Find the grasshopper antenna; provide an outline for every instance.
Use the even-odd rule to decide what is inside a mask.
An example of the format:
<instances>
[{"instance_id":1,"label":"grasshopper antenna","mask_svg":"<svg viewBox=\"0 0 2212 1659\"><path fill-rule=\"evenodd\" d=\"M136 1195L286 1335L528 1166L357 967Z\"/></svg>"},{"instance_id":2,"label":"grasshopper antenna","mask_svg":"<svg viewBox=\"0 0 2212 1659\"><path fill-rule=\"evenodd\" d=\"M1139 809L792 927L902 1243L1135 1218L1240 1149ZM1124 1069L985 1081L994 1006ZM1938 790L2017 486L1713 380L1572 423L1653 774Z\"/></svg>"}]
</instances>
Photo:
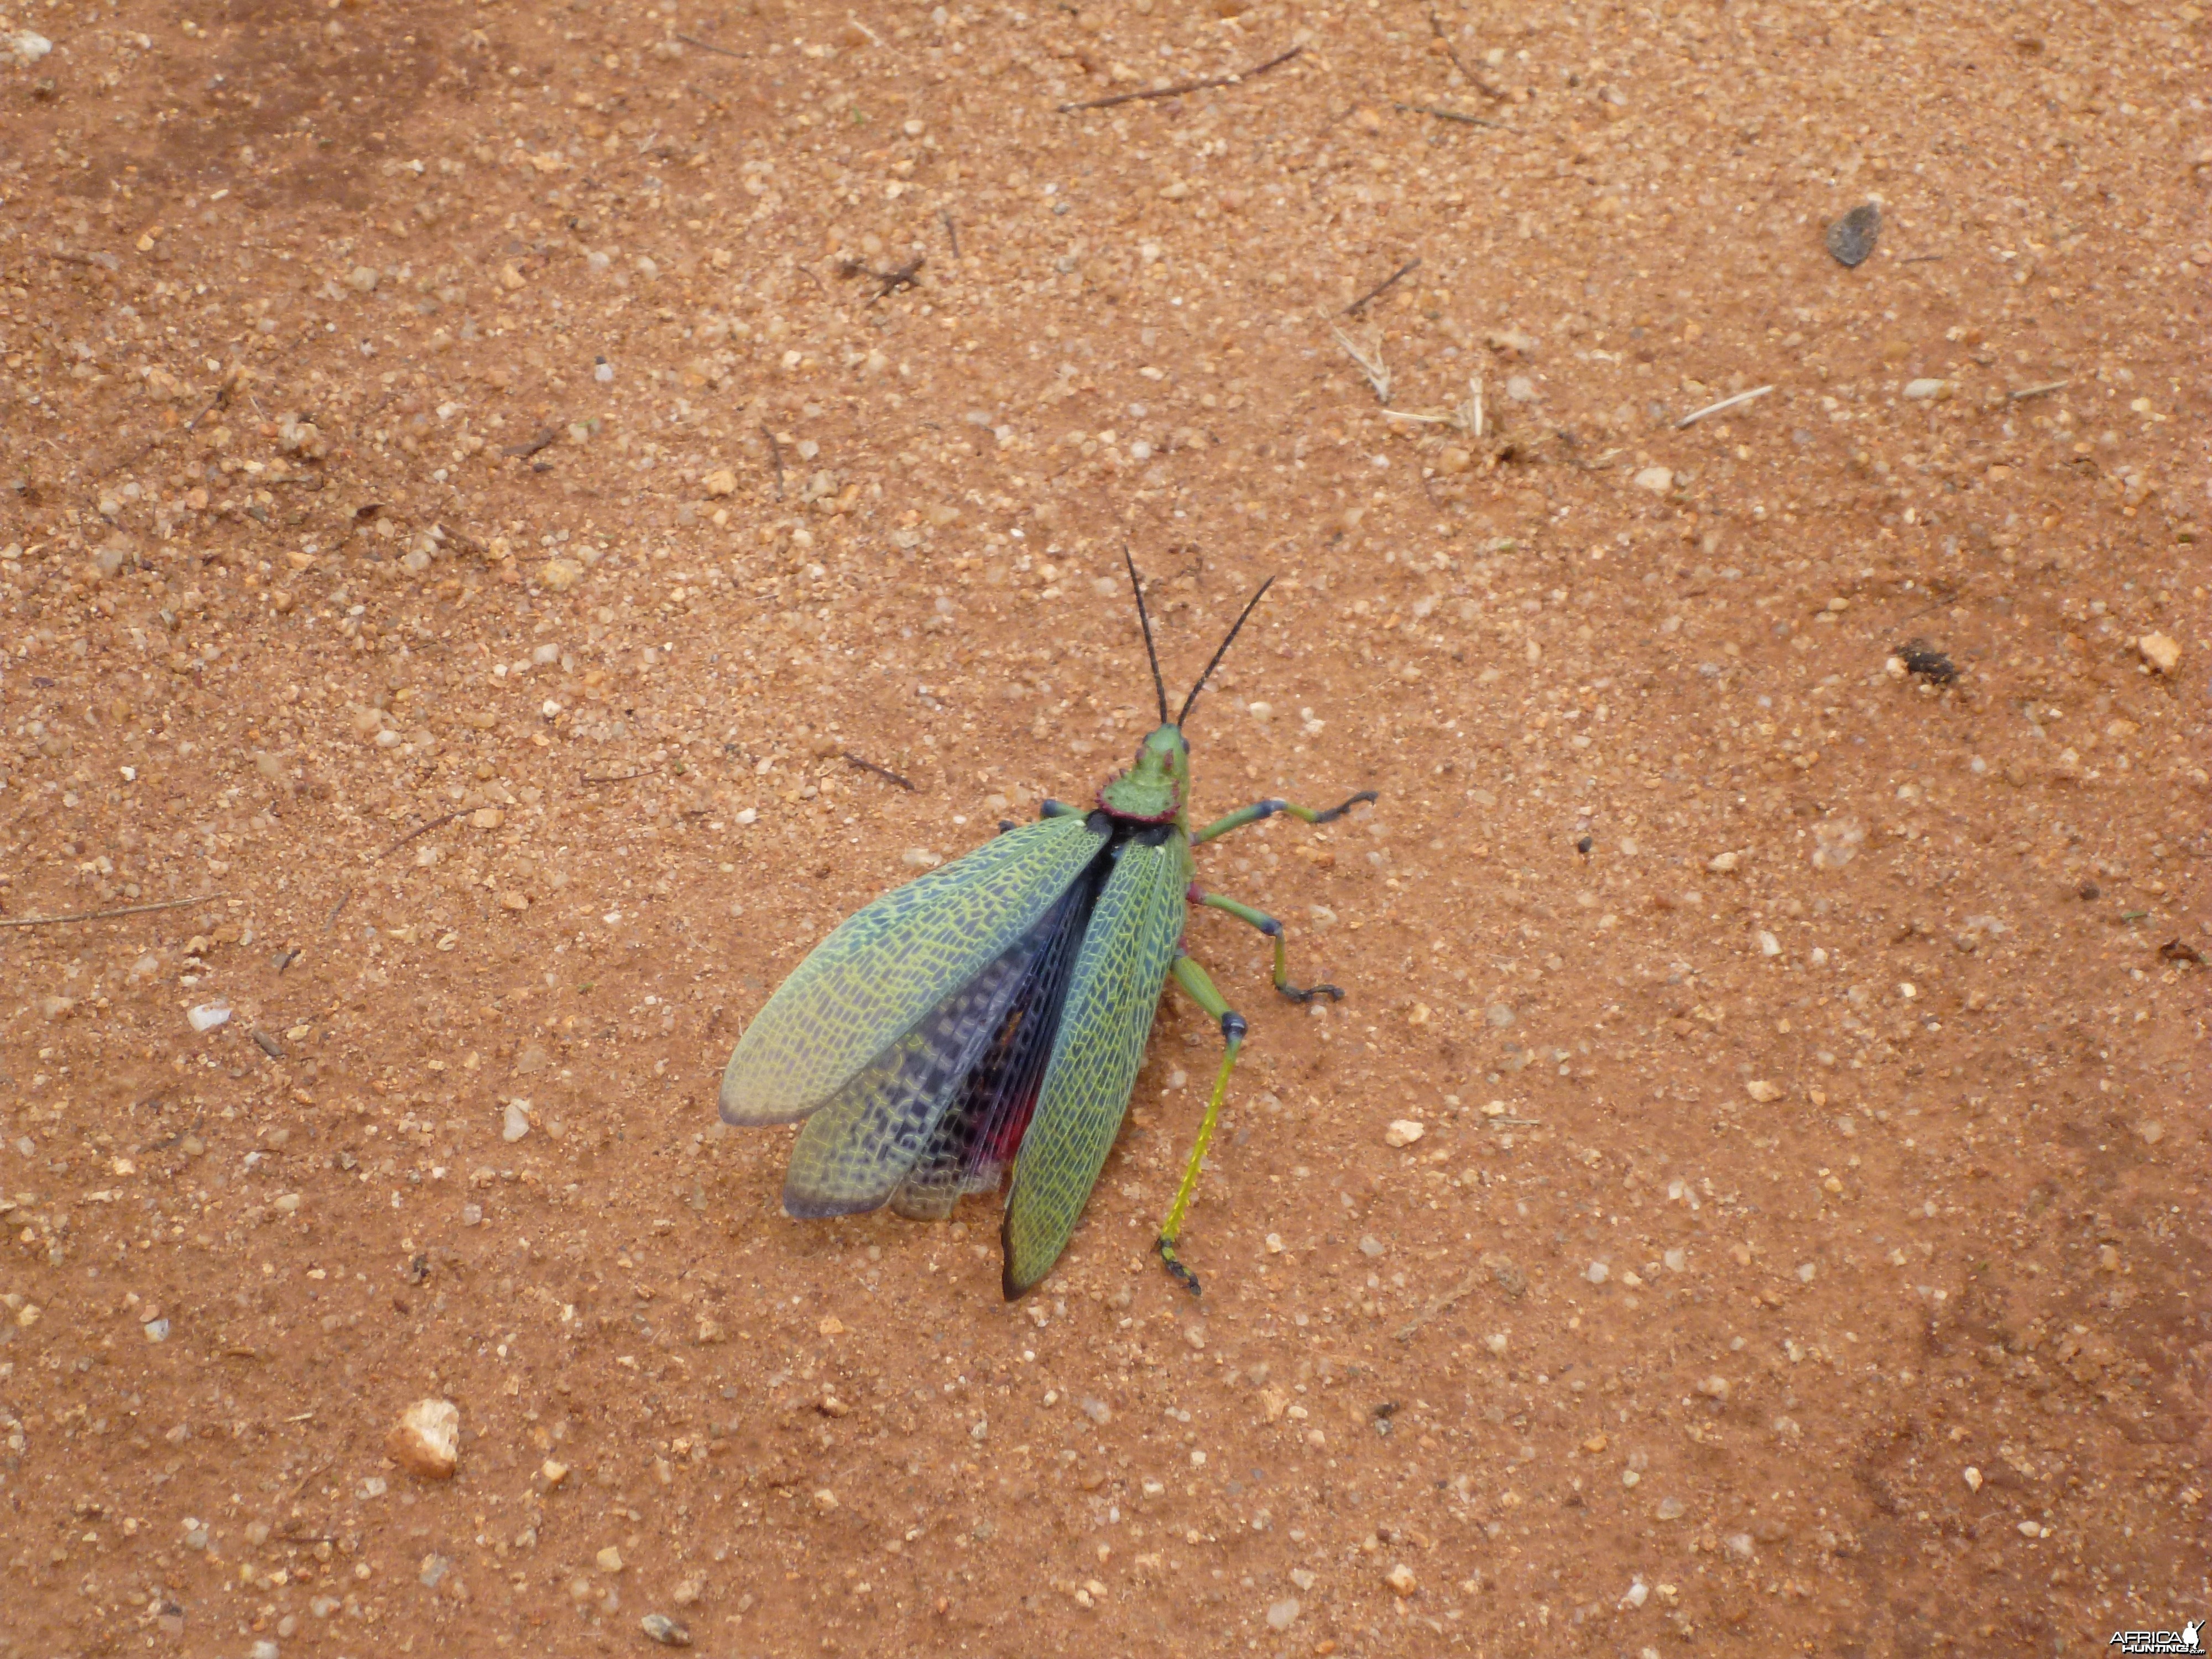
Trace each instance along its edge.
<instances>
[{"instance_id":1,"label":"grasshopper antenna","mask_svg":"<svg viewBox=\"0 0 2212 1659\"><path fill-rule=\"evenodd\" d=\"M1128 570L1154 681L1161 721L1164 726L1168 721L1164 687L1141 590L1141 586L1128 545L1125 543L1125 562Z\"/></svg>"},{"instance_id":2,"label":"grasshopper antenna","mask_svg":"<svg viewBox=\"0 0 2212 1659\"><path fill-rule=\"evenodd\" d=\"M1175 721L1178 728L1183 724L1204 685L1224 656L1243 627L1275 580L1273 575L1262 582L1240 614L1205 670L1194 685Z\"/></svg>"}]
</instances>

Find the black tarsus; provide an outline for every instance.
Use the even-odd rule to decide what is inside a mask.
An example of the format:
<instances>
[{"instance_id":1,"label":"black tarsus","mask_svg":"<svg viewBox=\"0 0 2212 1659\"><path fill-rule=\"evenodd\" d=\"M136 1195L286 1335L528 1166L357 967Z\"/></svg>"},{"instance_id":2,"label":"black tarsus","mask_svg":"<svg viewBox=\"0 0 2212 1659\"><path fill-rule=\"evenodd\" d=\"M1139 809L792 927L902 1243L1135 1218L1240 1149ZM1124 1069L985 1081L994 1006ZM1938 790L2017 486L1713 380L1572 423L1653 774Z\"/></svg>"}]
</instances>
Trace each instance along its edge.
<instances>
[{"instance_id":1,"label":"black tarsus","mask_svg":"<svg viewBox=\"0 0 2212 1659\"><path fill-rule=\"evenodd\" d=\"M1173 1279L1195 1297L1202 1295L1199 1277L1171 1253L1172 1247L1164 1237L1156 1240L1155 1249L1162 1255L1166 1269Z\"/></svg>"},{"instance_id":2,"label":"black tarsus","mask_svg":"<svg viewBox=\"0 0 2212 1659\"><path fill-rule=\"evenodd\" d=\"M1328 823L1340 819L1355 805L1363 803L1373 803L1379 799L1378 791L1364 790L1354 794L1336 806L1317 814L1311 823L1316 825Z\"/></svg>"},{"instance_id":3,"label":"black tarsus","mask_svg":"<svg viewBox=\"0 0 2212 1659\"><path fill-rule=\"evenodd\" d=\"M1164 686L1141 590L1141 585L1128 544L1125 543L1125 561L1130 577L1155 685L1161 723L1167 724L1168 720Z\"/></svg>"},{"instance_id":4,"label":"black tarsus","mask_svg":"<svg viewBox=\"0 0 2212 1659\"><path fill-rule=\"evenodd\" d=\"M1243 1016L1232 1010L1221 1016L1220 1027L1224 1043L1239 1042L1247 1036L1249 1028Z\"/></svg>"},{"instance_id":5,"label":"black tarsus","mask_svg":"<svg viewBox=\"0 0 2212 1659\"><path fill-rule=\"evenodd\" d=\"M1327 983L1319 983L1310 988L1302 988L1287 983L1276 988L1280 994L1291 1001L1302 1005L1309 1004L1317 996L1326 995L1340 1001L1344 1000L1346 994L1340 988Z\"/></svg>"},{"instance_id":6,"label":"black tarsus","mask_svg":"<svg viewBox=\"0 0 2212 1659\"><path fill-rule=\"evenodd\" d=\"M1211 660L1193 687L1174 723L1178 728L1183 724L1204 685L1235 641L1245 623L1275 580L1273 575L1263 580L1234 623Z\"/></svg>"}]
</instances>

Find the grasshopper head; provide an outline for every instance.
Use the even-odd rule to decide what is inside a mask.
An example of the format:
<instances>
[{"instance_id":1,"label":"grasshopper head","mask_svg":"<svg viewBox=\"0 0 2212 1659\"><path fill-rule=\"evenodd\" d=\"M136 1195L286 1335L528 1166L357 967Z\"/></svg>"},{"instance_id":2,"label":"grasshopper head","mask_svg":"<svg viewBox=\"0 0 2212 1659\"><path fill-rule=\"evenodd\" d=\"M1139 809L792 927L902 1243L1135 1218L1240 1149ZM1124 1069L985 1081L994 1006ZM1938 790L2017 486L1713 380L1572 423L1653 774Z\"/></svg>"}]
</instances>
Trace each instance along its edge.
<instances>
[{"instance_id":1,"label":"grasshopper head","mask_svg":"<svg viewBox=\"0 0 2212 1659\"><path fill-rule=\"evenodd\" d=\"M1175 724L1162 724L1143 739L1132 766L1107 782L1097 793L1100 806L1117 817L1158 823L1182 821L1190 780L1189 750L1181 729Z\"/></svg>"}]
</instances>

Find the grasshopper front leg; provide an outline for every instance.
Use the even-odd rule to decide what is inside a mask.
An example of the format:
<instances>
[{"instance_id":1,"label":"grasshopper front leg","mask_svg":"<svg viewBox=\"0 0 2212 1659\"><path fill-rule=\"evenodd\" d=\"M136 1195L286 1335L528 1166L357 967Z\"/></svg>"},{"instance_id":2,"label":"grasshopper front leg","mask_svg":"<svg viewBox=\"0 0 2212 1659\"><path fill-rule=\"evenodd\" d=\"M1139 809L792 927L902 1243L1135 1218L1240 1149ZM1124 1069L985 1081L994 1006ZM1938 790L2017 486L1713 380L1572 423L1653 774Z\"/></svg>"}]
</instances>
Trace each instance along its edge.
<instances>
[{"instance_id":1,"label":"grasshopper front leg","mask_svg":"<svg viewBox=\"0 0 2212 1659\"><path fill-rule=\"evenodd\" d=\"M1192 845L1196 846L1255 822L1260 821L1279 812L1290 815L1309 824L1320 825L1337 821L1358 804L1373 802L1380 799L1376 791L1366 790L1358 792L1335 807L1322 811L1299 806L1278 799L1267 799L1229 813L1192 835Z\"/></svg>"},{"instance_id":2,"label":"grasshopper front leg","mask_svg":"<svg viewBox=\"0 0 2212 1659\"><path fill-rule=\"evenodd\" d=\"M1187 955L1180 955L1170 969L1173 978L1203 1011L1218 1020L1224 1042L1224 1054L1188 1164L1168 1216L1162 1224L1156 1246L1170 1274L1195 1297L1200 1293L1200 1279L1178 1257L1176 1245L1214 1133L1230 1077L1248 1030L1244 1018L1231 1008L1202 967Z\"/></svg>"}]
</instances>

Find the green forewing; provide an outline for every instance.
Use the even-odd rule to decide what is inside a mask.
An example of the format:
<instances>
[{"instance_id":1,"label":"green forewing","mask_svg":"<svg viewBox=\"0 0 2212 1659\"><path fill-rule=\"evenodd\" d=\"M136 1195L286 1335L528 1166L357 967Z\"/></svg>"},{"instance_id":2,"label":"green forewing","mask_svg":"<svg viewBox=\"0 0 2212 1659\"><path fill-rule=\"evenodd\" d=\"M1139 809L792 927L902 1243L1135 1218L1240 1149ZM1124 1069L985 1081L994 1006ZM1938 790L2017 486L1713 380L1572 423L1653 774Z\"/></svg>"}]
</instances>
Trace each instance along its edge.
<instances>
[{"instance_id":1,"label":"green forewing","mask_svg":"<svg viewBox=\"0 0 2212 1659\"><path fill-rule=\"evenodd\" d=\"M1002 834L975 851L884 896L842 924L786 981L742 1036L726 1069L720 1094L720 1116L734 1125L794 1121L828 1103L916 1030L917 1026L998 961L1028 933L1106 843L1107 831L1071 815L1042 819Z\"/></svg>"},{"instance_id":2,"label":"green forewing","mask_svg":"<svg viewBox=\"0 0 2212 1659\"><path fill-rule=\"evenodd\" d=\"M1168 972L1181 942L1192 864L1186 836L1177 829L1155 846L1135 839L1123 843L1085 932L1035 1114L1017 1156L1003 1225L1006 1294L1019 1297L1047 1273L1063 1250L1118 1133Z\"/></svg>"}]
</instances>

